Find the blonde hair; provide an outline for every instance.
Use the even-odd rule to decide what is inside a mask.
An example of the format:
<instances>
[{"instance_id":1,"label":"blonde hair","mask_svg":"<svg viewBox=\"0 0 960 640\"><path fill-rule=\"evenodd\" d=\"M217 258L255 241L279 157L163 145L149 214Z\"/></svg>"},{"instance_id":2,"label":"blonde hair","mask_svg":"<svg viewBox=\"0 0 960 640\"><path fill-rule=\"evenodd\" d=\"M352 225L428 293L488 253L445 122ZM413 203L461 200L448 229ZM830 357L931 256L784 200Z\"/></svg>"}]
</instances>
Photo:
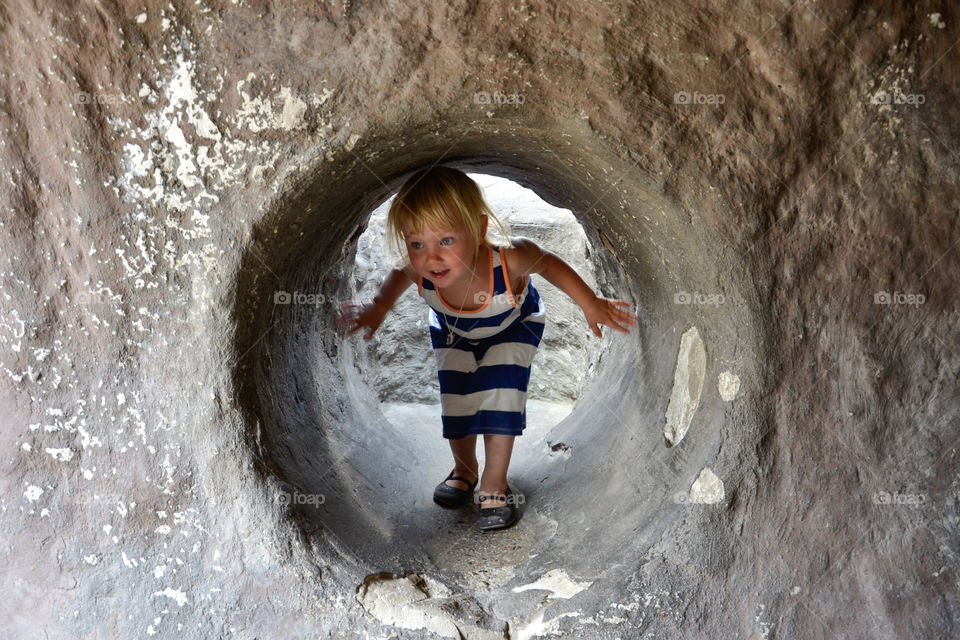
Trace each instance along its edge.
<instances>
[{"instance_id":1,"label":"blonde hair","mask_svg":"<svg viewBox=\"0 0 960 640\"><path fill-rule=\"evenodd\" d=\"M474 261L479 256L482 215L488 215L487 233L483 241L495 246L510 246L509 229L493 212L485 201L479 186L462 171L446 166L435 166L414 173L405 182L398 192L390 207L387 218L387 229L390 242L397 256L408 260L403 230L406 226L418 233L426 226L440 228L466 229L477 242L474 249ZM498 227L501 238L491 232L494 226Z\"/></svg>"}]
</instances>

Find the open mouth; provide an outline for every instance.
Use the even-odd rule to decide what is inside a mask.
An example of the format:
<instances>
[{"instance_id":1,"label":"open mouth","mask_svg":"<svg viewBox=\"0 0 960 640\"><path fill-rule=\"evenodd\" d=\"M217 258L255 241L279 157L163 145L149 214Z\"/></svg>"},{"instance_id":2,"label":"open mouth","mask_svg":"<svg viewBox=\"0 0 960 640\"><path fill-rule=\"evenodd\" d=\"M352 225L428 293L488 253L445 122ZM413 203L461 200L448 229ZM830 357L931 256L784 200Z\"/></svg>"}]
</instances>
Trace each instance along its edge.
<instances>
[{"instance_id":1,"label":"open mouth","mask_svg":"<svg viewBox=\"0 0 960 640\"><path fill-rule=\"evenodd\" d=\"M439 279L443 277L449 273L449 269L438 271L429 271L430 275L435 279Z\"/></svg>"}]
</instances>

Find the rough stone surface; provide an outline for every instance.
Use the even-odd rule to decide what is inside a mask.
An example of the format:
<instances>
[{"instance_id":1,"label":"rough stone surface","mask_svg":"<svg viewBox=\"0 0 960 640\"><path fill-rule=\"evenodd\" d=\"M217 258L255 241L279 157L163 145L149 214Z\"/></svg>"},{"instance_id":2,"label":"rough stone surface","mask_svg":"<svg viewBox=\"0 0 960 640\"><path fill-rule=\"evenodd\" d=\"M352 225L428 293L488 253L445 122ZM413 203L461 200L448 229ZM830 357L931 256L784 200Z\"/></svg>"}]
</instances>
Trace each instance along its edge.
<instances>
[{"instance_id":1,"label":"rough stone surface","mask_svg":"<svg viewBox=\"0 0 960 640\"><path fill-rule=\"evenodd\" d=\"M0 411L3 635L13 638L429 638L431 633L382 623L355 599L370 576L421 574L475 608L475 619L509 637L672 638L939 638L959 635L960 467L958 188L960 17L955 3L845 2L429 2L35 2L8 0L0 5ZM518 441L511 479L526 496L521 523L500 535L479 535L471 506L451 513L431 504L432 486L449 471L449 452L431 424L400 429L382 416L377 395L357 372L364 346L335 337L332 301L350 296L358 237L368 216L414 170L437 161L514 180L577 217L591 246L598 290L635 303L641 324L630 337L606 331L570 415L546 431ZM705 381L734 370L742 382L734 403L706 384L686 438L668 449L662 435L682 331L697 326L706 352ZM725 482L725 501L709 506L675 500L707 465ZM540 589L520 590L559 569L583 590L566 599Z\"/></svg>"}]
</instances>

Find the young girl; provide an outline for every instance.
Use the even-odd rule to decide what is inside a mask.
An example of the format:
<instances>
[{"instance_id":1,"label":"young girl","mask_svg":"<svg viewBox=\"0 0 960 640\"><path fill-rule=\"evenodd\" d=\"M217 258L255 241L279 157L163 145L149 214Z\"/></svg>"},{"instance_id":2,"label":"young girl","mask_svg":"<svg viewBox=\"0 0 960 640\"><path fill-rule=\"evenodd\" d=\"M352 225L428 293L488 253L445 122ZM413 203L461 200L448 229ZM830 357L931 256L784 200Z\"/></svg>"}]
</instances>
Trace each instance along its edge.
<instances>
[{"instance_id":1,"label":"young girl","mask_svg":"<svg viewBox=\"0 0 960 640\"><path fill-rule=\"evenodd\" d=\"M430 332L439 372L443 431L453 453L455 468L434 490L434 501L452 509L468 502L479 479L480 483L478 526L484 531L508 527L516 521L516 498L510 490L506 477L515 437L521 435L526 423L525 405L530 366L542 337L546 312L529 274L537 273L570 296L582 309L593 333L601 338L600 323L627 334L637 318L626 310L629 302L598 297L566 262L526 238L513 238L511 247L497 247L487 233L491 218L503 232L503 226L486 204L477 184L460 170L439 166L413 173L399 191L390 208L387 221L389 237L407 258L403 267L391 270L371 303L342 303L336 320L345 338L364 327L369 341L399 296L413 283L432 310ZM476 448L477 435L483 435L485 455L483 475L479 476Z\"/></svg>"}]
</instances>

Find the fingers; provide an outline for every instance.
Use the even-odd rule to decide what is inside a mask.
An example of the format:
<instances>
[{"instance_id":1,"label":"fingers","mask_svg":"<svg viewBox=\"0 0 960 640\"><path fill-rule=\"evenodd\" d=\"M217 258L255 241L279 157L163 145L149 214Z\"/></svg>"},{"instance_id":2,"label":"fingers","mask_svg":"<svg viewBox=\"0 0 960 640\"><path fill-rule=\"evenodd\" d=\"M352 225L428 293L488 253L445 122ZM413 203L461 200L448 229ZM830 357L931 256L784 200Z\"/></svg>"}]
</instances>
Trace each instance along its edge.
<instances>
[{"instance_id":1,"label":"fingers","mask_svg":"<svg viewBox=\"0 0 960 640\"><path fill-rule=\"evenodd\" d=\"M357 303L351 302L342 302L338 308L338 317L349 313L359 306Z\"/></svg>"},{"instance_id":2,"label":"fingers","mask_svg":"<svg viewBox=\"0 0 960 640\"><path fill-rule=\"evenodd\" d=\"M633 326L637 324L637 319L635 315L626 313L622 313L617 316L619 321L624 324L627 324Z\"/></svg>"},{"instance_id":3,"label":"fingers","mask_svg":"<svg viewBox=\"0 0 960 640\"><path fill-rule=\"evenodd\" d=\"M364 305L356 302L348 301L346 302L341 302L338 308L337 318L339 319L358 315L362 309Z\"/></svg>"},{"instance_id":4,"label":"fingers","mask_svg":"<svg viewBox=\"0 0 960 640\"><path fill-rule=\"evenodd\" d=\"M596 325L604 324L624 334L630 334L630 327L637 325L637 319L635 315L619 307L629 307L630 303L620 300L604 299L608 304L603 317L597 319ZM594 334L601 337L598 329L591 325Z\"/></svg>"},{"instance_id":5,"label":"fingers","mask_svg":"<svg viewBox=\"0 0 960 640\"><path fill-rule=\"evenodd\" d=\"M349 337L364 328L368 329L369 333L363 338L368 341L378 327L376 326L371 326L370 322L365 322L358 316L356 317L351 317L343 337Z\"/></svg>"},{"instance_id":6,"label":"fingers","mask_svg":"<svg viewBox=\"0 0 960 640\"><path fill-rule=\"evenodd\" d=\"M380 322L372 318L367 311L365 304L353 302L342 302L339 307L339 311L336 316L336 323L342 338L348 338L362 329L368 329L362 336L365 341L369 341L373 337L379 326Z\"/></svg>"},{"instance_id":7,"label":"fingers","mask_svg":"<svg viewBox=\"0 0 960 640\"><path fill-rule=\"evenodd\" d=\"M629 329L623 326L612 319L608 319L601 322L604 324L622 333L629 333Z\"/></svg>"},{"instance_id":8,"label":"fingers","mask_svg":"<svg viewBox=\"0 0 960 640\"><path fill-rule=\"evenodd\" d=\"M338 314L336 317L336 325L341 335L345 337L350 335L356 328L355 319L351 318L345 314Z\"/></svg>"},{"instance_id":9,"label":"fingers","mask_svg":"<svg viewBox=\"0 0 960 640\"><path fill-rule=\"evenodd\" d=\"M613 324L609 325L611 326L622 333L627 334L630 332L628 328L623 326L619 324Z\"/></svg>"},{"instance_id":10,"label":"fingers","mask_svg":"<svg viewBox=\"0 0 960 640\"><path fill-rule=\"evenodd\" d=\"M349 310L351 303L344 302L339 305L338 310L335 316L336 325L341 326L347 323L349 315L350 315Z\"/></svg>"},{"instance_id":11,"label":"fingers","mask_svg":"<svg viewBox=\"0 0 960 640\"><path fill-rule=\"evenodd\" d=\"M336 324L343 338L348 338L364 326L359 322L363 305L359 303L351 301L346 301L340 303L336 317Z\"/></svg>"},{"instance_id":12,"label":"fingers","mask_svg":"<svg viewBox=\"0 0 960 640\"><path fill-rule=\"evenodd\" d=\"M633 326L637 324L637 320L636 315L618 307L630 307L630 303L623 300L614 300L608 300L610 307L610 311L611 317L624 324ZM630 331L616 327L620 330L626 333Z\"/></svg>"},{"instance_id":13,"label":"fingers","mask_svg":"<svg viewBox=\"0 0 960 640\"><path fill-rule=\"evenodd\" d=\"M348 319L344 317L338 317L337 321L337 325L340 335L344 338L350 337L363 326L357 322L355 318Z\"/></svg>"}]
</instances>

